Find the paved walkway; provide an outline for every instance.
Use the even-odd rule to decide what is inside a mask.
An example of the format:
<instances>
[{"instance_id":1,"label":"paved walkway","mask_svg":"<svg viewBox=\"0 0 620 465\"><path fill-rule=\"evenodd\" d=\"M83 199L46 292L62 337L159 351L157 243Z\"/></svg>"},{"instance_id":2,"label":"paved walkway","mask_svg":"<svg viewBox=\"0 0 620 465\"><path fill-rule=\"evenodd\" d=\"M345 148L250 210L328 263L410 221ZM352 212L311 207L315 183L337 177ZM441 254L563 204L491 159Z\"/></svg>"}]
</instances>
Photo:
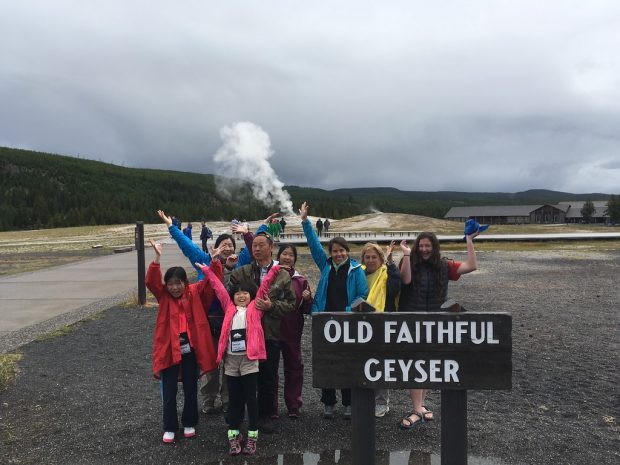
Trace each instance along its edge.
<instances>
[{"instance_id":1,"label":"paved walkway","mask_svg":"<svg viewBox=\"0 0 620 465\"><path fill-rule=\"evenodd\" d=\"M136 294L137 284L137 253L133 251L93 259L47 269L0 278L0 354L33 340L39 336L62 326L73 323L100 311L118 304ZM475 241L572 240L611 239L620 240L620 231L607 233L502 235L482 234ZM389 232L385 233L349 233L348 241L365 243L370 240L385 242L406 237L412 240L416 233ZM179 266L189 267L189 263L173 243L168 243L162 258L162 267ZM305 239L289 233L283 240L305 245ZM463 236L439 236L441 241L461 241ZM152 260L153 252L147 247L146 254L146 266ZM321 238L324 243L330 238Z\"/></svg>"},{"instance_id":2,"label":"paved walkway","mask_svg":"<svg viewBox=\"0 0 620 465\"><path fill-rule=\"evenodd\" d=\"M612 231L599 233L552 233L530 234L492 234L484 233L476 237L476 242L493 241L503 241L507 242L522 241L553 241L576 240L620 240L620 231L615 228ZM332 237L340 236L345 237L348 242L358 244L363 244L369 241L381 243L388 243L392 240L398 241L406 239L412 242L420 231L385 231L381 232L363 231L348 231L346 232L332 232L319 238L320 242L326 245ZM297 245L306 245L306 240L303 233L294 232L280 235L280 241L290 243ZM437 237L440 242L463 242L463 235L438 235Z\"/></svg>"},{"instance_id":3,"label":"paved walkway","mask_svg":"<svg viewBox=\"0 0 620 465\"><path fill-rule=\"evenodd\" d=\"M137 293L137 252L133 251L78 262L57 267L0 278L0 353L31 341L40 335L122 302ZM167 245L161 259L163 269L172 266L184 266L187 270L190 264L175 245ZM146 267L153 258L153 253L149 246L146 251Z\"/></svg>"}]
</instances>

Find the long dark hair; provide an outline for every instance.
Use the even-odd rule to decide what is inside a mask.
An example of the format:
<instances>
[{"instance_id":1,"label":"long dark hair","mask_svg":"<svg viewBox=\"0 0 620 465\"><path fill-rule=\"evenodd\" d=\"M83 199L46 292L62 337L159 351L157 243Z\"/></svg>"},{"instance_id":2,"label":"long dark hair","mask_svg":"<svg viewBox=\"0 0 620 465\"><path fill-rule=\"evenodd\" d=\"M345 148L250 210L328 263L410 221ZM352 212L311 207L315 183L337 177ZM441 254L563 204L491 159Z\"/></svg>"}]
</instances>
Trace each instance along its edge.
<instances>
[{"instance_id":1,"label":"long dark hair","mask_svg":"<svg viewBox=\"0 0 620 465\"><path fill-rule=\"evenodd\" d=\"M435 234L431 232L421 232L416 238L414 244L414 248L412 252L411 262L412 272L412 279L416 287L420 285L420 274L422 266L429 266L438 294L441 294L443 285L441 277L441 263L440 244ZM419 251L419 244L422 239L428 239L432 245L432 253L428 260L423 259Z\"/></svg>"}]
</instances>

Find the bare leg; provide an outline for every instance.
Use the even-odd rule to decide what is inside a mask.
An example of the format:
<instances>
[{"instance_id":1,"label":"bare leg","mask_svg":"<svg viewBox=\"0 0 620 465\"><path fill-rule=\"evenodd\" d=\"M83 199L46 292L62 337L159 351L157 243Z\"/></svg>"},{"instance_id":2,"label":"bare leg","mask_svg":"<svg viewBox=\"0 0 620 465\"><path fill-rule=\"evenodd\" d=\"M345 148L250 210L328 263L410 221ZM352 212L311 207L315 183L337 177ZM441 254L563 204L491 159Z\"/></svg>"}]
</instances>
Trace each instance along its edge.
<instances>
[{"instance_id":1,"label":"bare leg","mask_svg":"<svg viewBox=\"0 0 620 465\"><path fill-rule=\"evenodd\" d=\"M433 420L433 413L425 407L425 400L428 390L426 389L413 389L409 391L413 406L413 411L422 413L425 421L429 421Z\"/></svg>"}]
</instances>

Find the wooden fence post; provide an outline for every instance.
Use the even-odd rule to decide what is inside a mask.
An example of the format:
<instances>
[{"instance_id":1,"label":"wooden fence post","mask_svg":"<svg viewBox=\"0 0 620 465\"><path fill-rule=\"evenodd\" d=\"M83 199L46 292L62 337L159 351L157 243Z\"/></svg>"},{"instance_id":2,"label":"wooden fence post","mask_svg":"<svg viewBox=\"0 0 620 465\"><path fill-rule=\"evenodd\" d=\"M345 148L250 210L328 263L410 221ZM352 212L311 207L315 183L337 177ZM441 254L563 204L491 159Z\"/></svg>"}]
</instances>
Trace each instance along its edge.
<instances>
[{"instance_id":1,"label":"wooden fence post","mask_svg":"<svg viewBox=\"0 0 620 465\"><path fill-rule=\"evenodd\" d=\"M352 388L351 392L352 424L352 454L353 464L358 465L375 465L375 392L373 389L359 388Z\"/></svg>"},{"instance_id":2,"label":"wooden fence post","mask_svg":"<svg viewBox=\"0 0 620 465\"><path fill-rule=\"evenodd\" d=\"M140 305L145 305L146 301L145 271L145 258L144 235L144 221L137 221L135 231L135 246L137 251L138 269L138 299Z\"/></svg>"},{"instance_id":3,"label":"wooden fence post","mask_svg":"<svg viewBox=\"0 0 620 465\"><path fill-rule=\"evenodd\" d=\"M467 390L463 389L459 390L441 390L441 465L467 465Z\"/></svg>"}]
</instances>

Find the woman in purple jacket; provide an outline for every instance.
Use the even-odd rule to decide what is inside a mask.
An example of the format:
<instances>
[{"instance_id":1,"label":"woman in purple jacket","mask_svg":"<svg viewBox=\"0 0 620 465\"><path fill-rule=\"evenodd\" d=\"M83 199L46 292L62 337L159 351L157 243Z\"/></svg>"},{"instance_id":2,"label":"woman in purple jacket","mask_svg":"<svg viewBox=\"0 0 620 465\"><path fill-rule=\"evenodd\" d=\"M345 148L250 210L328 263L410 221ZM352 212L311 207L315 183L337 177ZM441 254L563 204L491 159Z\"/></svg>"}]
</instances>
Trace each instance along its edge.
<instances>
[{"instance_id":1,"label":"woman in purple jacket","mask_svg":"<svg viewBox=\"0 0 620 465\"><path fill-rule=\"evenodd\" d=\"M297 259L297 248L291 244L282 244L279 249L277 259L281 267L289 272L296 297L295 310L282 317L280 329L280 343L284 369L284 398L289 418L295 419L299 417L300 409L303 403L302 394L304 364L301 349L301 340L304 324L304 315L310 313L313 300L309 285L306 279L294 269ZM276 394L274 398L274 412L278 411L278 400L277 389L279 383L276 379Z\"/></svg>"}]
</instances>

